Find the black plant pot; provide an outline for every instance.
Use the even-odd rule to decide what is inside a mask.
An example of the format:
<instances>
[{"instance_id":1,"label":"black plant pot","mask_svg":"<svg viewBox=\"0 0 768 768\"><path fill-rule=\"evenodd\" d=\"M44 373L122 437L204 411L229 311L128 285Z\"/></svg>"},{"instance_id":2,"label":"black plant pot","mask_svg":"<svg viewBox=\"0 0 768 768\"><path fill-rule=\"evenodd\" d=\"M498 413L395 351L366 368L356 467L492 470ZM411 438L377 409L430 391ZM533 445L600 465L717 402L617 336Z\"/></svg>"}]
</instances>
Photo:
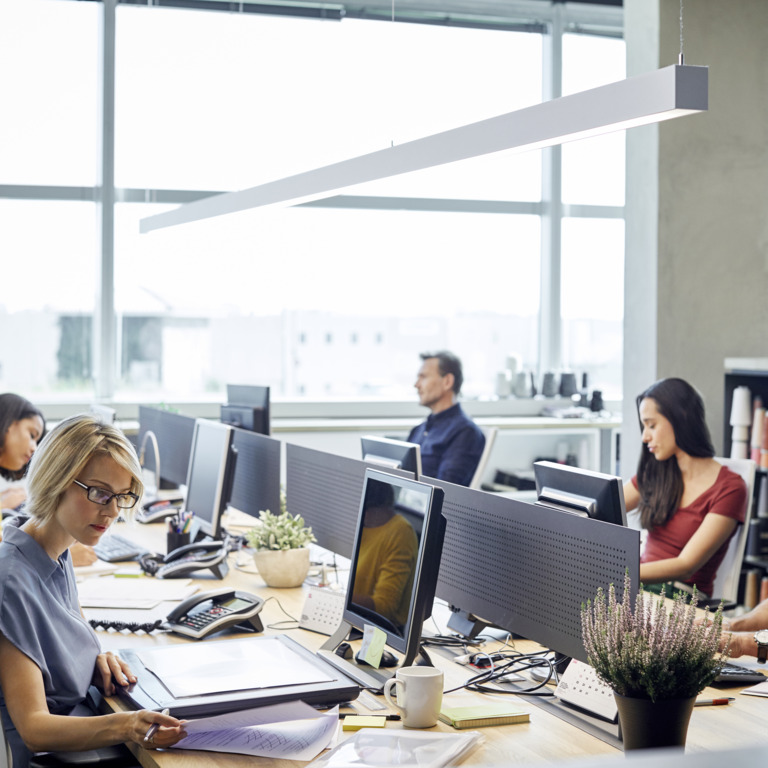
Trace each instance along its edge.
<instances>
[{"instance_id":1,"label":"black plant pot","mask_svg":"<svg viewBox=\"0 0 768 768\"><path fill-rule=\"evenodd\" d=\"M618 709L623 743L625 751L641 749L685 746L688 726L696 698L662 700L654 703L649 699L626 697L614 692Z\"/></svg>"}]
</instances>

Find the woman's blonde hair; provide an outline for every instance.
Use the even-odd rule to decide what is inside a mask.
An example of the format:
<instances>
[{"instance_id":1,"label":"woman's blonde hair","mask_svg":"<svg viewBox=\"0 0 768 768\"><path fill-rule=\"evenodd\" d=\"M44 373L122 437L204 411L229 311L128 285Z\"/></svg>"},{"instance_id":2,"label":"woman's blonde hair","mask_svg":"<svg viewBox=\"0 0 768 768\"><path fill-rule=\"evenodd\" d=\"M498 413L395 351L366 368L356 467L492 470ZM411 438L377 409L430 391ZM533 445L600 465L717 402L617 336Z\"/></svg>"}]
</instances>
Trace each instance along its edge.
<instances>
[{"instance_id":1,"label":"woman's blonde hair","mask_svg":"<svg viewBox=\"0 0 768 768\"><path fill-rule=\"evenodd\" d=\"M143 491L142 472L135 450L123 432L111 425L102 423L94 415L82 414L68 418L60 423L48 434L34 454L29 466L27 481L28 496L24 511L43 523L54 516L62 496L90 460L97 455L109 456L132 476L130 491L141 497Z\"/></svg>"}]
</instances>

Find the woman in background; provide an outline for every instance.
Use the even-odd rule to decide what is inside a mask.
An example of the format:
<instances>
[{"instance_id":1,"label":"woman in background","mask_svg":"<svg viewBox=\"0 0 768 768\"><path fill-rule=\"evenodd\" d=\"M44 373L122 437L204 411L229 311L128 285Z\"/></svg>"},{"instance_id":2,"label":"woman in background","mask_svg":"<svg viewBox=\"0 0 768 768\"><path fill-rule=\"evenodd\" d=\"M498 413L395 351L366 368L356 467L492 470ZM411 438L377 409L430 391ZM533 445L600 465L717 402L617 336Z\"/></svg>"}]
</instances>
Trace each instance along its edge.
<instances>
[{"instance_id":1,"label":"woman in background","mask_svg":"<svg viewBox=\"0 0 768 768\"><path fill-rule=\"evenodd\" d=\"M11 393L0 394L0 509L9 510L17 509L26 499L26 491L23 479L29 462L45 432L45 422L41 412L30 401Z\"/></svg>"},{"instance_id":2,"label":"woman in background","mask_svg":"<svg viewBox=\"0 0 768 768\"><path fill-rule=\"evenodd\" d=\"M75 541L93 547L123 510L133 508L142 494L141 470L135 451L121 431L86 414L63 420L46 438L29 463L27 517L17 516L6 524L0 554L0 714L15 768L26 768L35 752L88 750L129 742L142 744L152 723L159 726L148 745L167 748L184 736L183 724L174 717L146 710L89 716L83 704L91 682L109 694L137 679L124 662L112 653L102 653L97 636L81 613L69 548Z\"/></svg>"},{"instance_id":3,"label":"woman in background","mask_svg":"<svg viewBox=\"0 0 768 768\"><path fill-rule=\"evenodd\" d=\"M641 558L640 580L655 591L665 582L679 582L691 589L694 584L705 597L712 596L714 580L730 539L744 519L746 504L746 486L742 478L714 460L714 450L706 422L702 398L690 384L678 377L659 380L636 398L644 447L636 475L624 488L627 511L639 509L641 526L649 531Z\"/></svg>"},{"instance_id":4,"label":"woman in background","mask_svg":"<svg viewBox=\"0 0 768 768\"><path fill-rule=\"evenodd\" d=\"M45 433L46 427L43 415L31 402L20 396L12 393L0 394L0 510L10 511L18 509L26 500L27 492L24 478L30 461ZM92 565L98 558L92 548L76 543L72 549L73 565L78 566Z\"/></svg>"}]
</instances>

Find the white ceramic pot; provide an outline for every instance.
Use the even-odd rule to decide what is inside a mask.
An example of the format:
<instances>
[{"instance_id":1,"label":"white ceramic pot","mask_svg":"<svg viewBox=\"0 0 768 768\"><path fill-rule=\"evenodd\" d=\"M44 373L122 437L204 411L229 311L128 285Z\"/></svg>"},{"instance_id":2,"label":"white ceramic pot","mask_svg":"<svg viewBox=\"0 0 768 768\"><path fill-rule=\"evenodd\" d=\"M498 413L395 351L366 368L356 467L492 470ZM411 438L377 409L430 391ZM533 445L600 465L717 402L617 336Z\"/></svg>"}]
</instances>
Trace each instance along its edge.
<instances>
[{"instance_id":1,"label":"white ceramic pot","mask_svg":"<svg viewBox=\"0 0 768 768\"><path fill-rule=\"evenodd\" d=\"M310 563L310 554L308 546L296 549L282 550L257 550L253 553L255 564L261 576L269 587L287 588L300 586L306 578Z\"/></svg>"}]
</instances>

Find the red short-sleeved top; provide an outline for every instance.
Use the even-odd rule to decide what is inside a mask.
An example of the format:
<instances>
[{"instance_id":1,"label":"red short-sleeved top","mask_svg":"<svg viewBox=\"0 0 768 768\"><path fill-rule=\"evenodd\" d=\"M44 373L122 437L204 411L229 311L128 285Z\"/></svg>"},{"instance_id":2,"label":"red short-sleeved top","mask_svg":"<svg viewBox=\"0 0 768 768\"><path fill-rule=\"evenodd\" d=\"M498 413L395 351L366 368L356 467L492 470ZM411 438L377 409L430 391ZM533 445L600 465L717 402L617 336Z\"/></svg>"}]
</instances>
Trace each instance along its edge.
<instances>
[{"instance_id":1,"label":"red short-sleeved top","mask_svg":"<svg viewBox=\"0 0 768 768\"><path fill-rule=\"evenodd\" d=\"M645 548L641 556L641 562L651 562L676 557L691 537L698 529L706 515L710 513L719 514L734 519L739 523L744 523L746 506L746 485L740 476L723 466L718 474L715 483L688 506L679 508L666 523L649 530ZM708 595L712 595L715 577L727 549L727 540L708 561L686 583L697 586L698 590ZM637 489L637 479L635 475L631 481Z\"/></svg>"}]
</instances>

